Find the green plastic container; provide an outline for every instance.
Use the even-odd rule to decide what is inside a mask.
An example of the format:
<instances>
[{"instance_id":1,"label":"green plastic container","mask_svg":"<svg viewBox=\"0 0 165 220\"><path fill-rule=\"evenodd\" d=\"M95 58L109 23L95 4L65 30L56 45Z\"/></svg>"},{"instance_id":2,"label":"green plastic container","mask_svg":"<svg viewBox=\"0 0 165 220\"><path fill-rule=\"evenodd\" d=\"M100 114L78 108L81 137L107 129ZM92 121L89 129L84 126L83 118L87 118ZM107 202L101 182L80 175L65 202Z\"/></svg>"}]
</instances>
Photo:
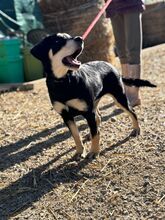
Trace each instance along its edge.
<instances>
[{"instance_id":1,"label":"green plastic container","mask_svg":"<svg viewBox=\"0 0 165 220\"><path fill-rule=\"evenodd\" d=\"M16 57L20 56L21 50L20 52L21 48L21 40L18 38L2 38L4 39L0 39L0 58L3 57Z\"/></svg>"},{"instance_id":2,"label":"green plastic container","mask_svg":"<svg viewBox=\"0 0 165 220\"><path fill-rule=\"evenodd\" d=\"M25 81L31 81L43 78L43 67L41 62L33 56L30 52L30 48L28 47L24 47L23 51L24 63L24 75Z\"/></svg>"},{"instance_id":3,"label":"green plastic container","mask_svg":"<svg viewBox=\"0 0 165 220\"><path fill-rule=\"evenodd\" d=\"M23 64L23 58L19 56L17 57L0 57L0 83L19 83L24 82Z\"/></svg>"}]
</instances>

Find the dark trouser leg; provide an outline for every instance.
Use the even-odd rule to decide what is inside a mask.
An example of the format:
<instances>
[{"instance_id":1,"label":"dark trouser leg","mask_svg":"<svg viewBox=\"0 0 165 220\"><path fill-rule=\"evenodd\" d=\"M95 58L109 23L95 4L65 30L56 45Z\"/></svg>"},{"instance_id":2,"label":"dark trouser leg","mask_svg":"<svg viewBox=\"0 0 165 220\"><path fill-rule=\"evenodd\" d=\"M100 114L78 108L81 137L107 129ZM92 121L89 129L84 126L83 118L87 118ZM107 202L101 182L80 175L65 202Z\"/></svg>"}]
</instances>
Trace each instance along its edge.
<instances>
[{"instance_id":1,"label":"dark trouser leg","mask_svg":"<svg viewBox=\"0 0 165 220\"><path fill-rule=\"evenodd\" d=\"M125 13L124 17L125 23L125 27L126 45L127 55L129 66L128 64L128 68L129 74L128 72L128 77L133 78L137 78L137 79L141 78L141 61L142 41L142 30L141 13L139 12L134 12L130 13ZM127 89L127 95L129 99L131 106L134 106L142 104L141 103L139 91L139 88L132 86L134 87L126 87Z\"/></svg>"},{"instance_id":2,"label":"dark trouser leg","mask_svg":"<svg viewBox=\"0 0 165 220\"><path fill-rule=\"evenodd\" d=\"M116 43L117 53L119 57L121 64L125 64L128 63L126 52L126 46L125 31L124 18L124 14L117 14L115 15L111 18L111 20L115 41Z\"/></svg>"},{"instance_id":3,"label":"dark trouser leg","mask_svg":"<svg viewBox=\"0 0 165 220\"><path fill-rule=\"evenodd\" d=\"M125 37L125 41L127 53L128 63L132 65L133 64L140 64L141 60L142 39L142 30L141 17L141 13L139 12L131 12L133 13L128 13L124 14L124 19Z\"/></svg>"}]
</instances>

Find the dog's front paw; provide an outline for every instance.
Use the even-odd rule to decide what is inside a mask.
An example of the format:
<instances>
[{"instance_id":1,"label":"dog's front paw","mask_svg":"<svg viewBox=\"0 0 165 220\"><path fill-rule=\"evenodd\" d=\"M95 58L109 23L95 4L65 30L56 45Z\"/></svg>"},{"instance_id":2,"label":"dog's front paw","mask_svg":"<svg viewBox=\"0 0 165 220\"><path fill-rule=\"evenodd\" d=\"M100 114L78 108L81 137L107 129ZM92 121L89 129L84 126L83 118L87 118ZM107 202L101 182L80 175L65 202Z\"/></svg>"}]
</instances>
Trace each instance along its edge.
<instances>
[{"instance_id":1,"label":"dog's front paw","mask_svg":"<svg viewBox=\"0 0 165 220\"><path fill-rule=\"evenodd\" d=\"M135 137L139 135L140 135L140 128L136 128L138 129L133 129L133 130L130 135L131 137Z\"/></svg>"},{"instance_id":2,"label":"dog's front paw","mask_svg":"<svg viewBox=\"0 0 165 220\"><path fill-rule=\"evenodd\" d=\"M86 157L86 151L84 148L83 152L76 152L74 156L73 155L73 160L80 161L78 160L82 160L81 159Z\"/></svg>"},{"instance_id":3,"label":"dog's front paw","mask_svg":"<svg viewBox=\"0 0 165 220\"><path fill-rule=\"evenodd\" d=\"M86 157L86 159L97 159L99 156L99 152L89 152Z\"/></svg>"},{"instance_id":4,"label":"dog's front paw","mask_svg":"<svg viewBox=\"0 0 165 220\"><path fill-rule=\"evenodd\" d=\"M83 157L81 153L76 153L72 158L72 160L78 161L82 159Z\"/></svg>"}]
</instances>

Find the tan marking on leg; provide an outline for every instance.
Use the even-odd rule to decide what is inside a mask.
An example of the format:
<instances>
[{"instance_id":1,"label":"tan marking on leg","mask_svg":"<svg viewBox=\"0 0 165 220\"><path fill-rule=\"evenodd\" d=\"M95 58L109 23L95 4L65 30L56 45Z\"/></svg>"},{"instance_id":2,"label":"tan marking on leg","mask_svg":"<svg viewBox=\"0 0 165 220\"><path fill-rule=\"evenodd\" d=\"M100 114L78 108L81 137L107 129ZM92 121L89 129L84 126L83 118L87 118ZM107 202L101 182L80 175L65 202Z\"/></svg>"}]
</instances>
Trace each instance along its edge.
<instances>
[{"instance_id":1,"label":"tan marking on leg","mask_svg":"<svg viewBox=\"0 0 165 220\"><path fill-rule=\"evenodd\" d=\"M116 100L114 96L110 95L114 100L117 106L122 109L126 112L127 112L130 117L131 117L133 125L133 129L139 129L139 126L138 121L132 113L125 108Z\"/></svg>"},{"instance_id":2,"label":"tan marking on leg","mask_svg":"<svg viewBox=\"0 0 165 220\"><path fill-rule=\"evenodd\" d=\"M100 151L99 140L100 142L100 135L98 131L98 135L97 133L93 138L92 136L92 143L90 152L95 153L99 153Z\"/></svg>"},{"instance_id":3,"label":"tan marking on leg","mask_svg":"<svg viewBox=\"0 0 165 220\"><path fill-rule=\"evenodd\" d=\"M96 118L97 126L99 126L101 122L101 114L99 110L98 106L100 99L98 100L94 103L94 109L96 113Z\"/></svg>"},{"instance_id":4,"label":"tan marking on leg","mask_svg":"<svg viewBox=\"0 0 165 220\"><path fill-rule=\"evenodd\" d=\"M82 154L84 149L83 146L82 141L81 141L78 129L75 123L70 121L69 123L68 121L68 125L74 139L76 146L76 153L78 153Z\"/></svg>"},{"instance_id":5,"label":"tan marking on leg","mask_svg":"<svg viewBox=\"0 0 165 220\"><path fill-rule=\"evenodd\" d=\"M96 113L96 118L97 126L100 126L101 120L101 118L99 110L97 108Z\"/></svg>"},{"instance_id":6,"label":"tan marking on leg","mask_svg":"<svg viewBox=\"0 0 165 220\"><path fill-rule=\"evenodd\" d=\"M95 101L94 106L95 111L96 110L98 106L100 99L99 99Z\"/></svg>"},{"instance_id":7,"label":"tan marking on leg","mask_svg":"<svg viewBox=\"0 0 165 220\"><path fill-rule=\"evenodd\" d=\"M119 103L117 101L115 102L116 104L117 105L126 112L127 112L129 116L130 116L132 120L133 126L134 129L138 129L139 127L138 121L137 120L132 113L125 108Z\"/></svg>"}]
</instances>

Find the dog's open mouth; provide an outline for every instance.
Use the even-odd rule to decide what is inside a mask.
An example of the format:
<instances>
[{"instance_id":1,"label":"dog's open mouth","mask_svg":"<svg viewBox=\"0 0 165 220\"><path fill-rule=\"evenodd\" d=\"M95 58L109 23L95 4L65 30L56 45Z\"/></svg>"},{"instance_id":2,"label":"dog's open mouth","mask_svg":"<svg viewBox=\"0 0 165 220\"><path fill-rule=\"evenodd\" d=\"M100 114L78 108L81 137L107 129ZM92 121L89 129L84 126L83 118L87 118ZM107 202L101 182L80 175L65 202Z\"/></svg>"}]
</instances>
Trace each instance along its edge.
<instances>
[{"instance_id":1,"label":"dog's open mouth","mask_svg":"<svg viewBox=\"0 0 165 220\"><path fill-rule=\"evenodd\" d=\"M77 50L71 55L64 57L62 61L64 64L65 65L70 67L79 68L81 64L81 62L77 60L77 58L80 54L82 49L81 48Z\"/></svg>"}]
</instances>

